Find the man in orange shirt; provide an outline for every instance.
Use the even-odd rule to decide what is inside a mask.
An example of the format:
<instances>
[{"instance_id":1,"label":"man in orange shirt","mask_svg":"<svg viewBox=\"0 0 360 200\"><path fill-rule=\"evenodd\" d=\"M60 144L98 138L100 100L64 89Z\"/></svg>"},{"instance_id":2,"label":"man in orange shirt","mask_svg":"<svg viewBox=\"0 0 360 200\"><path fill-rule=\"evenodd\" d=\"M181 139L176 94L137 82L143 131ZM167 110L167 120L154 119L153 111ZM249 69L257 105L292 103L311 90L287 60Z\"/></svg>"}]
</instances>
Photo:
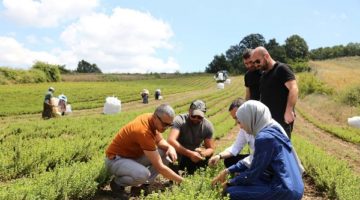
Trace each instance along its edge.
<instances>
[{"instance_id":1,"label":"man in orange shirt","mask_svg":"<svg viewBox=\"0 0 360 200\"><path fill-rule=\"evenodd\" d=\"M176 113L171 106L164 104L158 106L153 114L149 113L140 115L123 127L119 131L106 150L106 155L105 164L108 171L115 176L111 181L110 186L113 192L118 195L118 197L126 199L127 197L124 191L124 186L140 187L141 185L153 182L158 173L162 174L164 177L179 183L184 179L167 167L168 162L166 158L168 155L172 161L176 161L177 157L175 149L164 140L161 133L171 126Z\"/></svg>"}]
</instances>

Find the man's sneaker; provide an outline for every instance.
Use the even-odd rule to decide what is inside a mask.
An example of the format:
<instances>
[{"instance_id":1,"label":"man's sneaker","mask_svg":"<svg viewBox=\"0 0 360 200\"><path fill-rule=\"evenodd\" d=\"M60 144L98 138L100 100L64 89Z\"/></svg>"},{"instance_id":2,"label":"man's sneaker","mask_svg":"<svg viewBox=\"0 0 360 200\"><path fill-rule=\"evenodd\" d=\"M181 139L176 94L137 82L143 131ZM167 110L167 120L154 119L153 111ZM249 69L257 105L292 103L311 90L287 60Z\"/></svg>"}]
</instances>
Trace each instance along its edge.
<instances>
[{"instance_id":1,"label":"man's sneaker","mask_svg":"<svg viewBox=\"0 0 360 200\"><path fill-rule=\"evenodd\" d=\"M141 191L143 190L143 194L146 195L148 195L150 192L149 184L143 184L140 186L133 186L132 185L131 190L130 192L132 196L139 196L141 195Z\"/></svg>"},{"instance_id":2,"label":"man's sneaker","mask_svg":"<svg viewBox=\"0 0 360 200\"><path fill-rule=\"evenodd\" d=\"M130 197L126 194L125 189L124 187L117 184L116 184L114 180L113 179L110 183L110 187L112 191L114 197L118 198L122 200L128 200L129 198Z\"/></svg>"}]
</instances>

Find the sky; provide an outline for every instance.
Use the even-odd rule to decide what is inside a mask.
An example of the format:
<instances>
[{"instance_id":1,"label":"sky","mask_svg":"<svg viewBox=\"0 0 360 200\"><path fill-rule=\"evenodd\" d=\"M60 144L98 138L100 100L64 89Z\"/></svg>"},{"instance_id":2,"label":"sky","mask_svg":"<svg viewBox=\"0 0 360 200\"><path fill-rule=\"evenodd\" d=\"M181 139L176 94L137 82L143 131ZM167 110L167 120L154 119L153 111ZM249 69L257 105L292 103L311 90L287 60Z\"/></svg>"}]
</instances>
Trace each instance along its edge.
<instances>
[{"instance_id":1,"label":"sky","mask_svg":"<svg viewBox=\"0 0 360 200\"><path fill-rule=\"evenodd\" d=\"M64 65L68 69L75 70L79 61L84 60L92 64L96 64L104 73L108 73L193 72L203 72L216 55L224 54L229 47L238 44L247 35L257 33L263 35L266 41L274 38L281 45L285 43L285 39L295 34L303 38L307 43L310 50L321 47L330 47L336 45L345 45L351 42L360 42L360 0L251 0L173 0L31 0L1 0L0 7L0 66L21 69L29 69L37 60L53 64Z\"/></svg>"}]
</instances>

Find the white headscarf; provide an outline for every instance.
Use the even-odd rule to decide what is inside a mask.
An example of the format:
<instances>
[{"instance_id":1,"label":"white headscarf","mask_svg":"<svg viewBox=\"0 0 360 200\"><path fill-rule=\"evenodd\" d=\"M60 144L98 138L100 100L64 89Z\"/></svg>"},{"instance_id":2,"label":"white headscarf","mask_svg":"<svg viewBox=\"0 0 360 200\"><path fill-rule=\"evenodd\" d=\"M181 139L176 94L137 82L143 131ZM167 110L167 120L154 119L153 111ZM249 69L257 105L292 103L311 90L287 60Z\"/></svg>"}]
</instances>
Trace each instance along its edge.
<instances>
[{"instance_id":1,"label":"white headscarf","mask_svg":"<svg viewBox=\"0 0 360 200\"><path fill-rule=\"evenodd\" d=\"M241 125L247 127L249 132L249 134L256 136L262 129L268 126L277 126L283 134L287 137L288 137L286 133L279 123L278 123L274 120L273 120L270 112L267 106L262 103L258 101L252 100L248 100L237 110L236 115L237 118ZM291 144L291 146L294 157L297 162L299 168L300 174L303 174L305 170L301 163L300 159L299 159L295 150Z\"/></svg>"},{"instance_id":2,"label":"white headscarf","mask_svg":"<svg viewBox=\"0 0 360 200\"><path fill-rule=\"evenodd\" d=\"M271 124L272 122L272 117L270 111L267 106L262 103L258 101L253 100L249 100L244 103L244 104L240 106L236 113L236 116L241 125L247 128L248 133L254 136L255 136L265 127Z\"/></svg>"}]
</instances>

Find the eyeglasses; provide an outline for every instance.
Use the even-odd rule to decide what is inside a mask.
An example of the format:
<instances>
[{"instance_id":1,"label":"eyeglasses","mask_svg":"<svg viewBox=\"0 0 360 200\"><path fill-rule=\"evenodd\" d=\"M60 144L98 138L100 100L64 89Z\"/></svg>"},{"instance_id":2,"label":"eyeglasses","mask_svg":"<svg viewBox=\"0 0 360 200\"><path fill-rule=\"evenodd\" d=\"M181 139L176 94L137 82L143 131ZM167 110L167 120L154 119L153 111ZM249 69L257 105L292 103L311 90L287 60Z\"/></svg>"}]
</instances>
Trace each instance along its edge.
<instances>
[{"instance_id":1,"label":"eyeglasses","mask_svg":"<svg viewBox=\"0 0 360 200\"><path fill-rule=\"evenodd\" d=\"M174 123L167 123L162 120L159 116L160 115L156 114L157 117L161 123L164 128L166 128L174 125L172 124Z\"/></svg>"},{"instance_id":2,"label":"eyeglasses","mask_svg":"<svg viewBox=\"0 0 360 200\"><path fill-rule=\"evenodd\" d=\"M191 118L194 119L203 120L203 117L196 115L191 115Z\"/></svg>"}]
</instances>

